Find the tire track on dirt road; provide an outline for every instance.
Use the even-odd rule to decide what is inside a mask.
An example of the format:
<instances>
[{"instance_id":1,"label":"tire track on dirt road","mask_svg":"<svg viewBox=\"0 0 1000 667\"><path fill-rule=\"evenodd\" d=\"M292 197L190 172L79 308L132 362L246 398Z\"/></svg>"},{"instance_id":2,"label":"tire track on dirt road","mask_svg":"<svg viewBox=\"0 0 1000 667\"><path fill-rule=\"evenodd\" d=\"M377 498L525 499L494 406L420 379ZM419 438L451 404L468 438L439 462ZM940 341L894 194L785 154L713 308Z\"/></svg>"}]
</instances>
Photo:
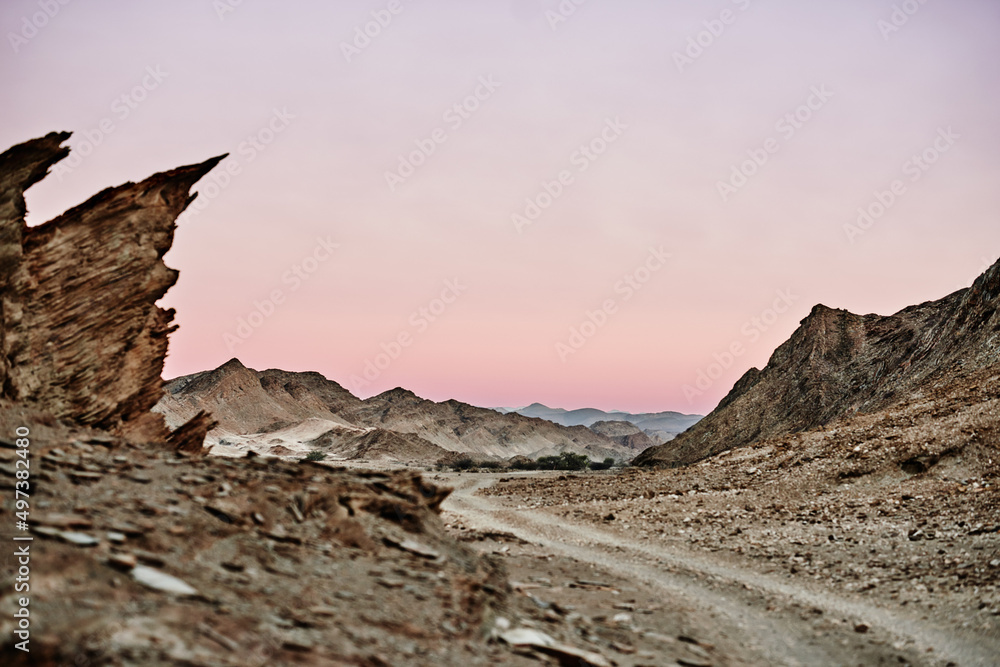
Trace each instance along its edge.
<instances>
[{"instance_id":1,"label":"tire track on dirt road","mask_svg":"<svg viewBox=\"0 0 1000 667\"><path fill-rule=\"evenodd\" d=\"M849 646L861 639L853 630L855 622L864 623L888 639L884 647L887 657L919 652L922 664L996 665L1000 651L1000 641L990 641L934 626L930 623L865 602L847 598L808 582L797 582L722 563L707 554L684 552L662 545L631 540L591 525L537 510L505 506L501 500L475 494L496 482L497 476L478 475L474 478L451 477L456 487L442 509L458 516L469 526L481 530L506 531L555 553L652 586L710 613L760 659L760 664L806 665L833 664L857 664L859 654ZM776 613L766 608L775 601L785 606L792 603L821 610L830 617L852 620L843 631L823 635L795 613ZM893 651L892 643L905 642L912 650Z\"/></svg>"}]
</instances>

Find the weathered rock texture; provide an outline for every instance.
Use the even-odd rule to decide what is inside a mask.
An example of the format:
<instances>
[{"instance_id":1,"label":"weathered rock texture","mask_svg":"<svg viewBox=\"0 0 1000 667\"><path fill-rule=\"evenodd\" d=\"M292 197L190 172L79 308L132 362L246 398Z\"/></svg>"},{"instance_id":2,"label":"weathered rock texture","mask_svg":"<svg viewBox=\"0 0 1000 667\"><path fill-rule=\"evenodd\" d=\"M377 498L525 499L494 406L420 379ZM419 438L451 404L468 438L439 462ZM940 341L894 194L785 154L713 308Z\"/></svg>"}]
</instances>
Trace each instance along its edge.
<instances>
[{"instance_id":1,"label":"weathered rock texture","mask_svg":"<svg viewBox=\"0 0 1000 667\"><path fill-rule=\"evenodd\" d=\"M49 168L69 153L62 145L69 133L53 133L14 147L0 155L0 397L13 401L34 405L59 418L128 435L132 440L169 441L181 448L195 450L211 421L201 414L171 437L159 415L149 412L162 395L161 373L174 312L154 305L176 281L177 273L161 261L172 242L176 217L194 200L189 188L219 162L223 157L157 174L141 182L109 188L47 223L32 228L25 225L25 190L45 176Z\"/></svg>"},{"instance_id":2,"label":"weathered rock texture","mask_svg":"<svg viewBox=\"0 0 1000 667\"><path fill-rule=\"evenodd\" d=\"M763 370L751 368L707 417L669 443L647 450L634 460L639 465L675 465L691 463L707 456L757 441L826 425L840 418L877 411L928 392L943 383L952 383L967 374L1000 364L1000 261L968 287L940 299L907 308L891 316L858 315L817 304L788 341L778 347Z\"/></svg>"},{"instance_id":3,"label":"weathered rock texture","mask_svg":"<svg viewBox=\"0 0 1000 667\"><path fill-rule=\"evenodd\" d=\"M31 523L31 559L30 654L17 649L17 600L27 593L14 591L15 549L0 555L0 608L11 611L0 616L0 666L214 665L236 667L275 665L492 665L509 659L509 651L483 640L510 592L500 564L480 556L448 535L438 513L448 491L409 473L381 473L259 458L190 457L156 448L111 442L100 431L58 423L18 406L0 410L0 433L13 433L18 426L30 428L33 481ZM13 443L0 435L0 539L13 545L15 463L21 460Z\"/></svg>"}]
</instances>

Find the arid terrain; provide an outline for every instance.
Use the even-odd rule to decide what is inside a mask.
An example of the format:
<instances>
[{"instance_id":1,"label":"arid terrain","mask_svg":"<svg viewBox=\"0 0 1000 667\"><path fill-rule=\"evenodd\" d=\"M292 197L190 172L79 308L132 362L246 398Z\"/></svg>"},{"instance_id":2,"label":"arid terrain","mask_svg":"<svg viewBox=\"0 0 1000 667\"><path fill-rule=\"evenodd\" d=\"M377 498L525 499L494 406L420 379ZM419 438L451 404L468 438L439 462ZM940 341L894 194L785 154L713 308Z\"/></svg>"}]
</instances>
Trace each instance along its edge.
<instances>
[{"instance_id":1,"label":"arid terrain","mask_svg":"<svg viewBox=\"0 0 1000 667\"><path fill-rule=\"evenodd\" d=\"M0 154L0 535L11 547L0 558L0 661L5 665L574 665L995 665L1000 654L1000 446L1000 262L970 287L887 317L855 315L818 306L762 370L751 369L708 417L662 413L608 421L616 413L551 411L569 425L450 401L435 403L398 388L362 401L320 374L248 369L238 361L165 383L161 378L173 313L155 305L178 277L161 259L173 241L174 220L193 200L188 188L217 164L217 158L109 189L41 226L26 226L23 192L66 155L66 134L53 133ZM480 472L475 466L505 465L555 453L578 454L580 461L636 457L632 466L575 472ZM477 456L469 472L445 472L433 466L459 454ZM650 436L683 422L693 427L658 446Z\"/></svg>"},{"instance_id":2,"label":"arid terrain","mask_svg":"<svg viewBox=\"0 0 1000 667\"><path fill-rule=\"evenodd\" d=\"M826 428L755 443L680 469L630 468L617 473L463 476L460 490L445 506L451 522L469 529L507 531L547 552L630 579L638 590L662 590L662 600L685 599L717 614L713 628L747 647L737 656L712 656L716 663L785 664L865 664L992 665L1000 653L1000 484L998 375L994 369L959 387L941 387L941 395L908 402L890 410L839 421ZM658 632L655 625L638 618L629 639L650 649L643 633ZM622 656L623 664L644 664L640 660Z\"/></svg>"}]
</instances>

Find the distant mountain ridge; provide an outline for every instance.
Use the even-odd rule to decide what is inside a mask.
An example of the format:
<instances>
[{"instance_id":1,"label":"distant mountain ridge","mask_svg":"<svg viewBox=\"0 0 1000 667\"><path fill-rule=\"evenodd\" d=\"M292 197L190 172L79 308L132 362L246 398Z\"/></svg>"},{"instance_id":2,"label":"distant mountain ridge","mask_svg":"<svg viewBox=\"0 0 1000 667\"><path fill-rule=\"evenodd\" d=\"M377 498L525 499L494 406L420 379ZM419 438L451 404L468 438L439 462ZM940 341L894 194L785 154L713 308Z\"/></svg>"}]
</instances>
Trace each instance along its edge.
<instances>
[{"instance_id":1,"label":"distant mountain ridge","mask_svg":"<svg viewBox=\"0 0 1000 667\"><path fill-rule=\"evenodd\" d=\"M692 415L669 411L650 413L631 413L620 411L606 411L594 408L585 408L569 410L549 407L540 403L535 403L521 408L495 408L499 411L515 412L521 415L543 419L565 426L581 426L590 427L599 422L630 422L652 439L654 445L669 441L695 424L701 419L702 415Z\"/></svg>"},{"instance_id":2,"label":"distant mountain ridge","mask_svg":"<svg viewBox=\"0 0 1000 667\"><path fill-rule=\"evenodd\" d=\"M201 411L209 412L217 422L206 442L216 454L236 455L252 450L260 454L300 456L317 449L338 460L368 460L375 454L378 459L428 463L468 455L480 458L537 457L572 452L598 460L610 457L621 461L634 457L636 450L581 426L566 427L543 420L476 407L453 400L439 403L427 400L399 387L364 400L316 372L292 372L274 369L259 371L248 368L234 358L218 368L177 378L165 384L166 393L155 408L173 429Z\"/></svg>"}]
</instances>

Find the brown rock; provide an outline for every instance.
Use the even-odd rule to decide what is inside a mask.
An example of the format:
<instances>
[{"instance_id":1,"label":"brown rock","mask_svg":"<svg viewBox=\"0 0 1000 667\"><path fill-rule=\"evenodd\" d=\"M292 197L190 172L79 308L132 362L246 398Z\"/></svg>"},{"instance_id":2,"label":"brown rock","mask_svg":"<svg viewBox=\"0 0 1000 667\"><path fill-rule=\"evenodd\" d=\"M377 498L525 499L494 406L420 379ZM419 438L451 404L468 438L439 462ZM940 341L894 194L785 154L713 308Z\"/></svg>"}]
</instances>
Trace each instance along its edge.
<instances>
[{"instance_id":1,"label":"brown rock","mask_svg":"<svg viewBox=\"0 0 1000 667\"><path fill-rule=\"evenodd\" d=\"M53 133L11 148L0 156L0 385L3 397L42 408L54 417L134 436L143 441L169 437L161 416L149 412L162 395L161 374L173 312L154 305L176 281L177 273L165 266L161 258L171 246L176 218L192 200L188 190L225 156L158 174L140 183L129 183L106 190L49 222L30 228L25 224L24 190L45 176L49 168L69 153L62 145L69 133ZM203 417L171 441L175 447L195 449L209 422Z\"/></svg>"},{"instance_id":2,"label":"brown rock","mask_svg":"<svg viewBox=\"0 0 1000 667\"><path fill-rule=\"evenodd\" d=\"M923 389L931 390L940 380L940 369L951 367L953 376L963 369L983 368L1000 362L1000 348L995 341L1000 324L1000 262L995 263L969 287L939 300L912 306L890 316L858 315L817 304L787 342L778 347L763 370L750 368L711 414L668 443L646 450L633 461L638 465L685 465L732 448L824 425L839 417L885 409Z\"/></svg>"}]
</instances>

